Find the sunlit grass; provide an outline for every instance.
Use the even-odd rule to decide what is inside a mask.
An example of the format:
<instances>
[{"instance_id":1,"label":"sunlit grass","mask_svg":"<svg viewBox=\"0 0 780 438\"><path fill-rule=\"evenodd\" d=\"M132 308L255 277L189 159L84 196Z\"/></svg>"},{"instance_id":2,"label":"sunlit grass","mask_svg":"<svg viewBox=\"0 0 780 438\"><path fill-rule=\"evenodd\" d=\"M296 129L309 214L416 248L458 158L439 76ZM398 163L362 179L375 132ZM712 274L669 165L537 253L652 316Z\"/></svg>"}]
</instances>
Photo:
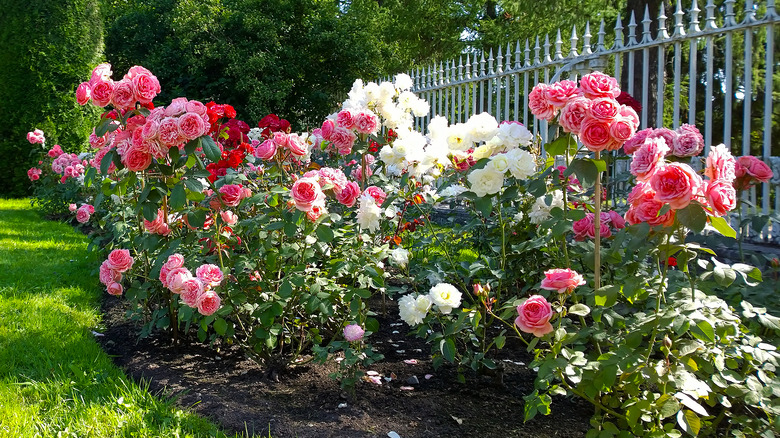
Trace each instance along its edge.
<instances>
[{"instance_id":1,"label":"sunlit grass","mask_svg":"<svg viewBox=\"0 0 780 438\"><path fill-rule=\"evenodd\" d=\"M43 220L26 200L0 200L0 437L225 437L216 426L153 395L124 376L94 340L93 330L99 330L100 321L98 310L100 294L94 271L97 262L94 255L87 252L87 239L66 225Z\"/></svg>"}]
</instances>

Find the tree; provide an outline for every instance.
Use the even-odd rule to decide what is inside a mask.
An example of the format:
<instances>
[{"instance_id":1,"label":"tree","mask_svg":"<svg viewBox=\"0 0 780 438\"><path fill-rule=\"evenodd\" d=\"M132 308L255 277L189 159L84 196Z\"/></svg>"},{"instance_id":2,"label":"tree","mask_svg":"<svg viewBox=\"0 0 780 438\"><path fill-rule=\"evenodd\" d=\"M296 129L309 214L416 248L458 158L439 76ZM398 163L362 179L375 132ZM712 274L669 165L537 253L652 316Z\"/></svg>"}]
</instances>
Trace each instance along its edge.
<instances>
[{"instance_id":1,"label":"tree","mask_svg":"<svg viewBox=\"0 0 780 438\"><path fill-rule=\"evenodd\" d=\"M0 155L4 158L0 163L0 193L7 196L23 196L30 186L25 172L35 163L30 162L30 145L26 140L26 133L36 128L44 130L49 146L59 142L66 151L77 151L85 146L97 113L93 108L77 106L75 95L76 86L89 77L91 69L96 65L101 54L103 27L96 0L66 0L55 2L43 0L32 0L21 2L14 0L0 0L0 66L0 99L3 103L3 114L0 120Z\"/></svg>"}]
</instances>

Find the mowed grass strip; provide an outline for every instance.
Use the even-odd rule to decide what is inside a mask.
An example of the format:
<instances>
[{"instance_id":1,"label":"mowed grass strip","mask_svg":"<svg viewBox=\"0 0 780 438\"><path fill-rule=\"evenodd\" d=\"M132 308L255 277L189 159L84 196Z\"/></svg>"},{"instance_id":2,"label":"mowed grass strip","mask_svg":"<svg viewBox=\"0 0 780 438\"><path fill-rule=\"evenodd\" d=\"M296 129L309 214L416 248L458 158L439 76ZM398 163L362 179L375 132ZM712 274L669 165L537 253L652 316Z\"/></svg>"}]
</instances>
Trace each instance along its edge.
<instances>
[{"instance_id":1,"label":"mowed grass strip","mask_svg":"<svg viewBox=\"0 0 780 438\"><path fill-rule=\"evenodd\" d=\"M99 302L102 291L93 272L98 263L95 254L86 252L88 240L67 225L44 220L30 205L29 200L0 200L0 437L225 437L216 426L153 395L127 378L110 360L95 341L93 333L99 325Z\"/></svg>"}]
</instances>

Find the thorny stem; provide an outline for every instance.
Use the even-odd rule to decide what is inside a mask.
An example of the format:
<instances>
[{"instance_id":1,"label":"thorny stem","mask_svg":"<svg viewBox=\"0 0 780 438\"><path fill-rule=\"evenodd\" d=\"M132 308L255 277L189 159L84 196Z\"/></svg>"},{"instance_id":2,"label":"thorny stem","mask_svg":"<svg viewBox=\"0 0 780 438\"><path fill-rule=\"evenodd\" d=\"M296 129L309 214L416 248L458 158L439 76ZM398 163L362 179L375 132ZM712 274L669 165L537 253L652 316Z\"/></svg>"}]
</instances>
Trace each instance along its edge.
<instances>
[{"instance_id":1,"label":"thorny stem","mask_svg":"<svg viewBox=\"0 0 780 438\"><path fill-rule=\"evenodd\" d=\"M646 362L647 364L653 351L655 342L657 337L658 329L660 322L659 314L661 302L664 292L663 290L667 275L669 266L668 257L667 257L664 263L662 277L658 287L655 310L655 323L646 355ZM667 248L669 244L669 234L666 234L665 245ZM660 260L658 260L658 264L660 265Z\"/></svg>"}]
</instances>

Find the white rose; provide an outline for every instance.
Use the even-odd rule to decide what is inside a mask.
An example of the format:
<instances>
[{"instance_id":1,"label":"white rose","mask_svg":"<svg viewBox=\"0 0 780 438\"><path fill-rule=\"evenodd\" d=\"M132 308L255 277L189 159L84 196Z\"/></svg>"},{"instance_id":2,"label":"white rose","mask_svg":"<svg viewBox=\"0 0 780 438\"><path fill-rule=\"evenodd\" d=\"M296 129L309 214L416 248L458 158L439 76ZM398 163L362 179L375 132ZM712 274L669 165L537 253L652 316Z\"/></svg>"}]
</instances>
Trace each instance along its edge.
<instances>
[{"instance_id":1,"label":"white rose","mask_svg":"<svg viewBox=\"0 0 780 438\"><path fill-rule=\"evenodd\" d=\"M380 224L379 222L382 212L381 208L377 206L373 198L367 195L363 195L360 199L360 204L357 213L357 220L362 229L367 229L371 231L375 231L379 229Z\"/></svg>"},{"instance_id":2,"label":"white rose","mask_svg":"<svg viewBox=\"0 0 780 438\"><path fill-rule=\"evenodd\" d=\"M511 149L506 155L509 165L509 170L513 177L520 180L527 179L536 172L535 156L529 152L522 149Z\"/></svg>"},{"instance_id":3,"label":"white rose","mask_svg":"<svg viewBox=\"0 0 780 438\"><path fill-rule=\"evenodd\" d=\"M408 264L409 258L409 251L401 247L398 247L390 252L390 258L392 262L396 265L400 267L404 267Z\"/></svg>"},{"instance_id":4,"label":"white rose","mask_svg":"<svg viewBox=\"0 0 780 438\"><path fill-rule=\"evenodd\" d=\"M411 89L413 85L413 80L408 74L402 73L395 76L395 87L400 90L407 90Z\"/></svg>"},{"instance_id":5,"label":"white rose","mask_svg":"<svg viewBox=\"0 0 780 438\"><path fill-rule=\"evenodd\" d=\"M468 180L471 185L471 190L479 197L483 197L489 194L495 194L503 187L504 179L504 175L487 166L484 168L475 170L470 173L468 177Z\"/></svg>"},{"instance_id":6,"label":"white rose","mask_svg":"<svg viewBox=\"0 0 780 438\"><path fill-rule=\"evenodd\" d=\"M402 320L411 326L422 323L431 306L431 299L426 295L422 295L415 297L410 294L402 297L398 302L399 308L399 315Z\"/></svg>"},{"instance_id":7,"label":"white rose","mask_svg":"<svg viewBox=\"0 0 780 438\"><path fill-rule=\"evenodd\" d=\"M503 175L509 168L510 162L506 154L499 154L491 158L486 167L490 167L497 172Z\"/></svg>"},{"instance_id":8,"label":"white rose","mask_svg":"<svg viewBox=\"0 0 780 438\"><path fill-rule=\"evenodd\" d=\"M442 314L447 314L451 313L452 309L460 306L462 294L456 287L448 283L440 283L430 288L429 295L432 303L436 305Z\"/></svg>"}]
</instances>

